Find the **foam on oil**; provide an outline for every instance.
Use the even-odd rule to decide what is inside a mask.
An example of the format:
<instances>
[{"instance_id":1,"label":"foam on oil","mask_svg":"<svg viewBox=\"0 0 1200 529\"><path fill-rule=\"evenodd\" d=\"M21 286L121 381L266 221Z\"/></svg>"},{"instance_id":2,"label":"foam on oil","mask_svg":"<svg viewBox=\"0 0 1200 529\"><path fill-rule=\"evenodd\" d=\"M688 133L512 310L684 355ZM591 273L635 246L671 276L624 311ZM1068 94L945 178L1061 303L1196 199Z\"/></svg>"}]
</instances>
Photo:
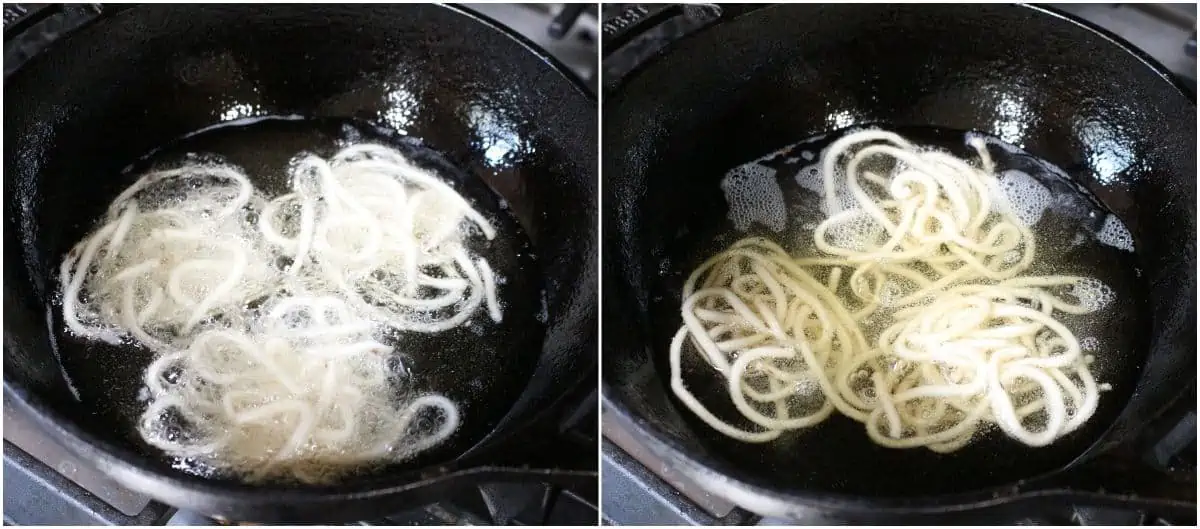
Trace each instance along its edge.
<instances>
[{"instance_id":1,"label":"foam on oil","mask_svg":"<svg viewBox=\"0 0 1200 529\"><path fill-rule=\"evenodd\" d=\"M782 231L787 223L783 194L775 178L775 170L752 162L730 170L722 181L721 186L729 205L728 217L735 227L741 230L747 230L754 222L776 231Z\"/></svg>"}]
</instances>

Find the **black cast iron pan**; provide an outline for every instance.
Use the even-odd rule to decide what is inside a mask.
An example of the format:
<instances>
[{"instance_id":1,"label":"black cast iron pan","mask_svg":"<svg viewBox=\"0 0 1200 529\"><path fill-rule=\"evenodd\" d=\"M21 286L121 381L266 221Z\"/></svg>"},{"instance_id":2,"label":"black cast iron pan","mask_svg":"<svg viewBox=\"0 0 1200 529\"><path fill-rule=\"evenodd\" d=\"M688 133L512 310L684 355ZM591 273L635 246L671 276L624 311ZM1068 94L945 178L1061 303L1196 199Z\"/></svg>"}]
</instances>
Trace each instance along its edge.
<instances>
[{"instance_id":1,"label":"black cast iron pan","mask_svg":"<svg viewBox=\"0 0 1200 529\"><path fill-rule=\"evenodd\" d=\"M1195 104L1161 67L1104 32L1045 8L1009 5L790 5L768 6L636 6L605 24L604 215L603 390L604 407L662 458L715 493L761 514L796 518L812 508L856 521L894 522L899 514L940 514L1040 498L1072 502L1141 502L1195 519L1195 483L1178 483L1116 455L1195 378ZM950 455L881 449L851 428L834 427L775 446L748 445L722 437L692 417L667 390L666 351L670 334L678 328L679 288L728 209L718 183L726 170L803 139L857 125L973 131L1000 135L1065 171L1131 228L1138 252L1128 266L1142 269L1110 330L1131 345L1107 353L1106 375L1116 381L1089 427L1046 448L1032 450L1013 443L985 443Z\"/></svg>"},{"instance_id":2,"label":"black cast iron pan","mask_svg":"<svg viewBox=\"0 0 1200 529\"><path fill-rule=\"evenodd\" d=\"M5 298L4 373L6 405L33 415L51 434L126 485L169 504L235 520L368 520L417 502L432 501L453 488L489 481L537 480L595 489L595 469L556 469L523 448L560 414L559 401L594 369L596 256L595 103L581 83L546 55L493 22L461 8L437 5L144 6L105 7L102 13L44 47L26 45L56 20L49 13L79 13L77 7L51 9L6 31L6 53L23 51L29 60L5 77ZM220 154L254 174L277 174L297 150L329 151L353 134L392 144L445 173L502 227L495 258L507 264L510 280L501 291L510 305L504 324L475 338L445 337L411 356L429 373L444 365L439 383L463 404L464 424L447 443L415 460L367 471L334 486L248 485L231 476L203 478L174 469L171 461L142 443L131 427L146 354L80 342L61 332L55 269L70 245L86 233L102 210L145 166L170 162L193 150Z\"/></svg>"}]
</instances>

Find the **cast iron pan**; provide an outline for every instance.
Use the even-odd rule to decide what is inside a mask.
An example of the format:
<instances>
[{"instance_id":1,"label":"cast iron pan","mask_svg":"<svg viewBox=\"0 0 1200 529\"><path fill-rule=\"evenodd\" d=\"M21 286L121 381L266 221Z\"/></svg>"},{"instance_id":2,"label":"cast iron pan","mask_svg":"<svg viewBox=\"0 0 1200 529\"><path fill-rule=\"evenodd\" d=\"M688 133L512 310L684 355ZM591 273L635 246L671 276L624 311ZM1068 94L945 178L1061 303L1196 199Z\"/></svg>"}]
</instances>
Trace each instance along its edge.
<instances>
[{"instance_id":1,"label":"cast iron pan","mask_svg":"<svg viewBox=\"0 0 1200 529\"><path fill-rule=\"evenodd\" d=\"M435 5L146 6L111 8L34 55L5 78L5 277L4 398L122 483L172 505L237 520L297 520L368 519L434 498L457 485L528 478L594 488L595 472L547 469L516 447L547 418L554 418L560 398L594 369L596 305L596 104L581 83L540 51L486 19L459 8ZM502 227L494 252L510 279L501 292L510 306L503 324L475 338L446 334L411 356L417 372L440 371L438 383L463 405L464 425L443 445L411 461L364 472L334 486L247 485L233 477L203 478L184 473L138 438L131 427L147 354L76 341L60 329L56 270L65 251L91 228L103 209L147 165L176 163L189 151L217 153L255 174L279 174L290 156L302 149L331 155L335 142L354 135L391 144L446 175Z\"/></svg>"},{"instance_id":2,"label":"cast iron pan","mask_svg":"<svg viewBox=\"0 0 1200 529\"><path fill-rule=\"evenodd\" d=\"M1049 495L1091 501L1124 501L1135 495L1157 507L1195 514L1195 488L1113 460L1113 454L1195 379L1195 104L1158 65L1101 31L1047 9L1008 5L792 5L780 6L639 7L607 24L604 72L618 76L606 78L603 163L605 212L603 392L605 408L678 469L745 508L768 515L794 516L813 508L855 517L948 512ZM979 131L1002 137L1064 170L1131 228L1138 253L1127 265L1142 271L1109 330L1130 346L1107 354L1105 372L1115 383L1088 427L1044 449L1029 449L1012 442L980 443L946 457L922 450L897 451L874 446L859 429L835 427L772 446L742 444L715 433L678 404L667 387L666 350L670 335L678 328L679 287L725 218L727 207L718 183L726 170L806 138L858 125ZM659 26L670 19L685 36L633 38L630 33Z\"/></svg>"}]
</instances>

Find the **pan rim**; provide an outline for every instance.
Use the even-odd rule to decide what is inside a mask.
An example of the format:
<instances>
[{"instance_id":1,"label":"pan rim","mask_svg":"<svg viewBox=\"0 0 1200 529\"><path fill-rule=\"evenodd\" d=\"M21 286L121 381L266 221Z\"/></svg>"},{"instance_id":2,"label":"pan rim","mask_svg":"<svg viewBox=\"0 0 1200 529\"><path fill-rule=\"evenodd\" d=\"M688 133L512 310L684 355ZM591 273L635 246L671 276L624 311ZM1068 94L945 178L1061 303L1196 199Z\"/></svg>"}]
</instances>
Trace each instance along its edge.
<instances>
[{"instance_id":1,"label":"pan rim","mask_svg":"<svg viewBox=\"0 0 1200 529\"><path fill-rule=\"evenodd\" d=\"M530 39L490 17L463 4L454 3L423 4L428 7L445 9L496 31L516 42L529 53L548 65L557 73L572 84L575 91L584 96L590 101L594 102L598 100L597 94L572 70L559 60ZM46 48L39 51L4 76L5 84L25 68L28 63L52 52L55 45L94 25L102 23L114 16L146 6L148 4L106 4L104 10L95 16L52 41ZM19 31L5 31L4 38L6 42L20 33Z\"/></svg>"},{"instance_id":2,"label":"pan rim","mask_svg":"<svg viewBox=\"0 0 1200 529\"><path fill-rule=\"evenodd\" d=\"M1197 94L1187 88L1182 81L1160 62L1122 37L1102 27L1084 19L1049 6L1026 3L1018 3L1009 5L1014 8L1025 9L1066 22L1094 34L1131 55L1168 83L1195 107L1197 102ZM786 8L795 4L783 3L766 3L746 6L739 14L726 20L719 19L715 22L681 37L670 43L660 52L644 59L627 71L614 83L604 83L608 87L605 91L606 98L620 93L632 78L641 75L655 64L659 58L670 52L670 48L675 42L684 41L702 34L717 25L731 23L739 19L766 9ZM605 51L604 57L610 57L621 50L620 49Z\"/></svg>"}]
</instances>

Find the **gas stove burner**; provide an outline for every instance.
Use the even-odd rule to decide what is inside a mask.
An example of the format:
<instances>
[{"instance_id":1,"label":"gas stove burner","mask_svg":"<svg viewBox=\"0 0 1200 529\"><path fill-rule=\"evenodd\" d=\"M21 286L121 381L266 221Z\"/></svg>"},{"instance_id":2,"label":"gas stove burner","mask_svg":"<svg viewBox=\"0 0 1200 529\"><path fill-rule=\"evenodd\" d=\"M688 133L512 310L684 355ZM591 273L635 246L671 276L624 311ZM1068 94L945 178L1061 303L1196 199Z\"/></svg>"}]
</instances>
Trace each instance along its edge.
<instances>
[{"instance_id":1,"label":"gas stove burner","mask_svg":"<svg viewBox=\"0 0 1200 529\"><path fill-rule=\"evenodd\" d=\"M1155 3L1140 4L1124 3L1120 4L1057 4L1056 8L1084 19L1119 36L1152 57L1173 73L1195 93L1197 76L1195 45L1197 21L1196 3L1167 4Z\"/></svg>"},{"instance_id":2,"label":"gas stove burner","mask_svg":"<svg viewBox=\"0 0 1200 529\"><path fill-rule=\"evenodd\" d=\"M598 58L599 22L596 4L508 4L488 3L484 4L464 4L468 8L493 19L521 34L570 69L595 92L598 82L597 62Z\"/></svg>"}]
</instances>

